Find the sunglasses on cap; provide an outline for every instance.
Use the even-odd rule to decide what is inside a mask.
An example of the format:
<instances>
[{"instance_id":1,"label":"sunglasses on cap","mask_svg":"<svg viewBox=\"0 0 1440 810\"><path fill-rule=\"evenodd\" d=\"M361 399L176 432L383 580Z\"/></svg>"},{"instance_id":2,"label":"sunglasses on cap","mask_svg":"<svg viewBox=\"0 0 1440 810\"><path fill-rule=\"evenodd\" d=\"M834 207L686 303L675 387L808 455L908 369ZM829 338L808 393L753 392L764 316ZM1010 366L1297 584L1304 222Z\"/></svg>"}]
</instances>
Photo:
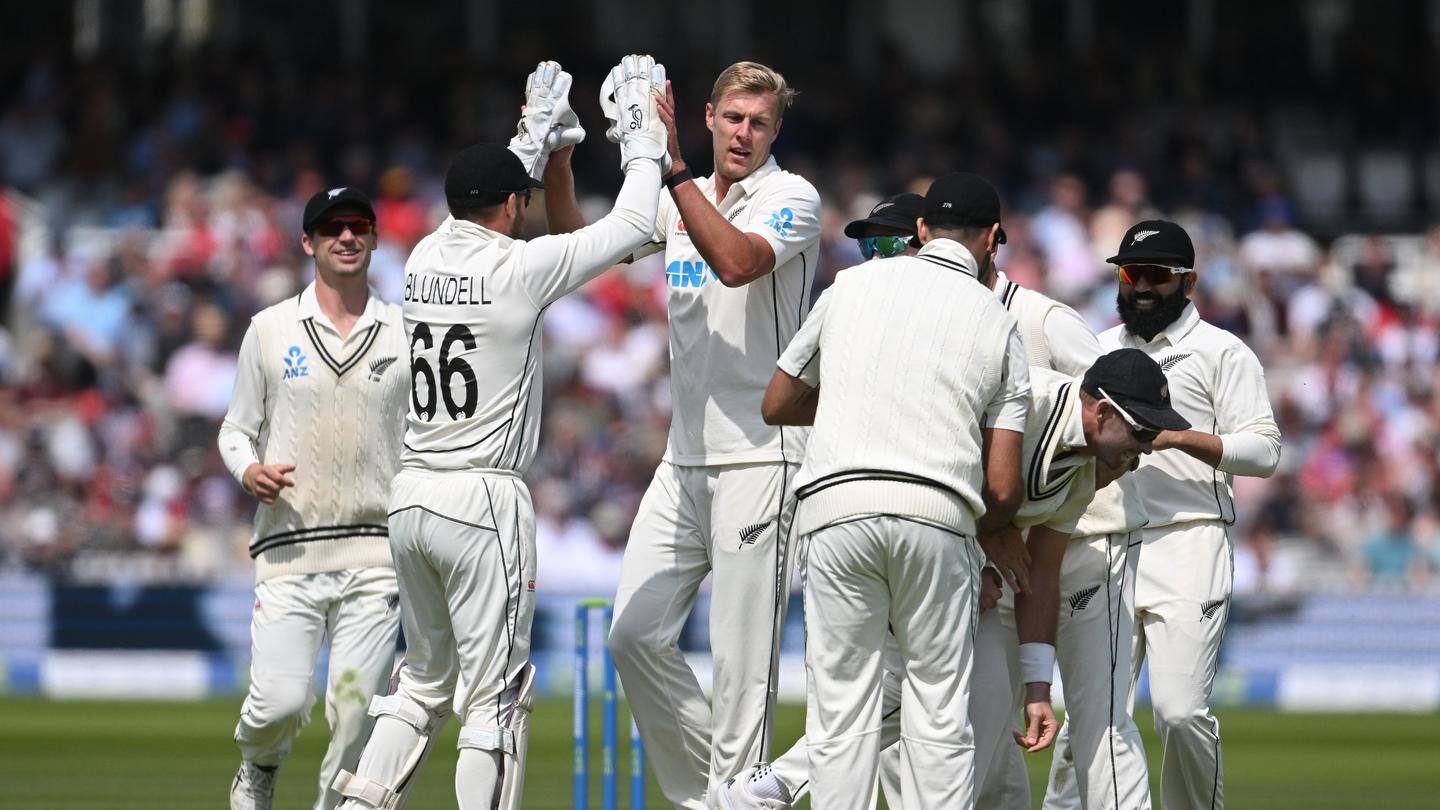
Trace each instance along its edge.
<instances>
[{"instance_id":1,"label":"sunglasses on cap","mask_svg":"<svg viewBox=\"0 0 1440 810\"><path fill-rule=\"evenodd\" d=\"M1132 286L1138 281L1142 279L1149 283L1152 287L1162 285L1170 282L1177 276L1192 272L1191 268L1174 267L1152 264L1132 264L1119 266L1116 271L1121 283Z\"/></svg>"},{"instance_id":2,"label":"sunglasses on cap","mask_svg":"<svg viewBox=\"0 0 1440 810\"><path fill-rule=\"evenodd\" d=\"M375 222L363 216L338 216L316 223L313 229L317 235L329 238L339 238L347 229L355 236L364 236L373 232Z\"/></svg>"},{"instance_id":3,"label":"sunglasses on cap","mask_svg":"<svg viewBox=\"0 0 1440 810\"><path fill-rule=\"evenodd\" d=\"M909 241L911 237L903 235L885 235L864 237L856 240L863 259L868 260L878 255L882 258L889 258L902 254L909 245Z\"/></svg>"},{"instance_id":4,"label":"sunglasses on cap","mask_svg":"<svg viewBox=\"0 0 1440 810\"><path fill-rule=\"evenodd\" d=\"M1124 420L1130 427L1132 436L1138 443L1145 444L1155 441L1161 431L1156 429L1144 427L1119 405L1101 388L1097 388L1103 401L1109 404Z\"/></svg>"}]
</instances>

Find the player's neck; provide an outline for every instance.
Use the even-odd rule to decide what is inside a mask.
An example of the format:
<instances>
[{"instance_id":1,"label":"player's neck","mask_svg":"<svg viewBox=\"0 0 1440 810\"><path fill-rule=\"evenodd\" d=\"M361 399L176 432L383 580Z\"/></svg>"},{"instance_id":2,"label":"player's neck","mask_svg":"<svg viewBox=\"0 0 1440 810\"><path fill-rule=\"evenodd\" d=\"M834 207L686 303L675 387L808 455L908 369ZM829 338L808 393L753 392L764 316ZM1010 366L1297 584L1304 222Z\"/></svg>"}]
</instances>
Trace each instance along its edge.
<instances>
[{"instance_id":1,"label":"player's neck","mask_svg":"<svg viewBox=\"0 0 1440 810\"><path fill-rule=\"evenodd\" d=\"M367 275L363 273L345 278L331 278L317 270L315 292L318 307L343 338L348 338L351 330L365 311L369 296Z\"/></svg>"},{"instance_id":2,"label":"player's neck","mask_svg":"<svg viewBox=\"0 0 1440 810\"><path fill-rule=\"evenodd\" d=\"M733 182L721 175L717 169L713 176L714 180L713 189L714 201L717 206L724 201L733 183Z\"/></svg>"}]
</instances>

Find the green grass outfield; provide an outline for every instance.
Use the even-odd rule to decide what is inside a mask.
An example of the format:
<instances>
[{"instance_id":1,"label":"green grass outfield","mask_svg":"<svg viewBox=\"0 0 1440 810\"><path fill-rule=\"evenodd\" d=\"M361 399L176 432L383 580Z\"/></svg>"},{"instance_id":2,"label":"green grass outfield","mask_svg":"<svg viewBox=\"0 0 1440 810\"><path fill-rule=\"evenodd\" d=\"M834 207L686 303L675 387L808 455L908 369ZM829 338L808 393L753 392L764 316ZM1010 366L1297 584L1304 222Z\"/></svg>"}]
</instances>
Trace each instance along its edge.
<instances>
[{"instance_id":1,"label":"green grass outfield","mask_svg":"<svg viewBox=\"0 0 1440 810\"><path fill-rule=\"evenodd\" d=\"M239 758L230 737L239 707L238 698L195 703L58 702L5 698L0 701L0 807L57 810L220 808ZM1294 715L1234 710L1221 713L1226 755L1226 799L1232 808L1355 808L1375 810L1440 807L1440 715ZM549 701L540 706L530 751L525 804L526 808L570 808L570 716L566 701ZM325 737L323 716L317 712L316 721L302 734L279 779L277 810L309 808ZM408 808L455 808L452 785L457 727L452 721L426 769ZM778 741L787 744L802 732L803 714L800 706L782 706ZM1050 758L1048 751L1030 758L1033 783L1040 787ZM1153 779L1158 761L1148 714L1140 723L1147 735ZM649 808L665 806L651 780ZM598 713L592 726L598 772ZM599 807L597 776L591 806Z\"/></svg>"}]
</instances>

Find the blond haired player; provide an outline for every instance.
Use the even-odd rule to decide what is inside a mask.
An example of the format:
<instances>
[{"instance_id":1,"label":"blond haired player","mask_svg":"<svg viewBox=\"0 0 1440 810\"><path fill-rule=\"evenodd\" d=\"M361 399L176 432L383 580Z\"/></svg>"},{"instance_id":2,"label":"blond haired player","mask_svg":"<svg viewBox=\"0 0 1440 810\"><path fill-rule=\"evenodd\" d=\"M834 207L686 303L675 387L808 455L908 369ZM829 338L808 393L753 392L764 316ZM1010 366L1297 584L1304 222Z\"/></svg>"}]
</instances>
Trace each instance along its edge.
<instances>
[{"instance_id":1,"label":"blond haired player","mask_svg":"<svg viewBox=\"0 0 1440 810\"><path fill-rule=\"evenodd\" d=\"M713 175L695 180L677 148L673 95L668 88L659 110L670 131L669 154L672 164L647 253L663 248L667 278L673 414L665 454L643 499L628 540L609 643L658 783L670 803L697 810L714 782L768 753L776 685L777 650L784 619L789 578L789 526L794 507L793 476L803 453L804 432L766 425L759 407L775 363L807 313L820 235L818 194L809 181L781 169L769 152L795 93L779 73L763 65L743 61L727 68L717 79L704 118L712 136ZM676 644L705 575L712 574L710 642L713 655L713 708Z\"/></svg>"},{"instance_id":2,"label":"blond haired player","mask_svg":"<svg viewBox=\"0 0 1440 810\"><path fill-rule=\"evenodd\" d=\"M372 723L364 711L370 696L384 687L392 666L399 623L397 585L387 542L386 509L390 479L398 468L408 380L400 307L382 302L368 286L368 268L376 240L374 210L368 198L355 188L341 187L316 193L303 213L301 246L315 261L315 280L299 294L255 315L243 340L232 403L219 432L219 448L230 472L259 503L250 554L255 560L256 600L252 618L251 682L235 735L243 760L229 792L231 810L264 810L272 805L275 773L312 712L315 657L328 636L329 656L325 712L333 737L322 762L316 808L334 808L340 797L328 785L341 768L354 768Z\"/></svg>"},{"instance_id":3,"label":"blond haired player","mask_svg":"<svg viewBox=\"0 0 1440 810\"><path fill-rule=\"evenodd\" d=\"M534 508L521 477L535 455L540 433L543 311L555 300L584 284L643 243L654 221L665 135L655 109L655 83L664 72L649 56L626 56L608 79L622 118L612 121L611 137L619 141L625 180L612 212L591 226L529 240L519 239L537 172L546 179L546 205L552 229L563 230L581 222L573 190L568 147L584 137L566 97L571 78L552 62L541 63L527 85L527 100L519 132L509 148L480 144L458 154L446 175L445 190L452 216L418 244L407 262L404 314L413 380L401 472L394 479L390 501L391 547L401 585L402 613L408 647L394 692L371 702L378 720L355 775L344 773L335 781L349 808L392 808L401 806L437 730L452 711L461 719L455 782L460 810L520 809L534 672L528 658L536 584Z\"/></svg>"}]
</instances>

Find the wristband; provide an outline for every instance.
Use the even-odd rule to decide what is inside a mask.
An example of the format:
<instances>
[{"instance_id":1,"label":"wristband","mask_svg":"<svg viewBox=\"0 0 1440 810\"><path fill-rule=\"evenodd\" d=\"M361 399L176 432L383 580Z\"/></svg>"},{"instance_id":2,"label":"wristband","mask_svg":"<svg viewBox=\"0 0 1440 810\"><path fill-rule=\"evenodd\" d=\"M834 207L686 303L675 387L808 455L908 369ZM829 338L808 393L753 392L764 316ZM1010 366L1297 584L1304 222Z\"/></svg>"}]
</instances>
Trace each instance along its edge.
<instances>
[{"instance_id":1,"label":"wristband","mask_svg":"<svg viewBox=\"0 0 1440 810\"><path fill-rule=\"evenodd\" d=\"M693 175L688 166L673 173L668 177L663 180L663 184L669 189L673 190L680 184L693 180Z\"/></svg>"},{"instance_id":2,"label":"wristband","mask_svg":"<svg viewBox=\"0 0 1440 810\"><path fill-rule=\"evenodd\" d=\"M1052 683L1053 677L1055 654L1055 647L1051 644L1035 642L1019 644L1019 662L1022 678L1022 683L1032 683L1037 682Z\"/></svg>"}]
</instances>

